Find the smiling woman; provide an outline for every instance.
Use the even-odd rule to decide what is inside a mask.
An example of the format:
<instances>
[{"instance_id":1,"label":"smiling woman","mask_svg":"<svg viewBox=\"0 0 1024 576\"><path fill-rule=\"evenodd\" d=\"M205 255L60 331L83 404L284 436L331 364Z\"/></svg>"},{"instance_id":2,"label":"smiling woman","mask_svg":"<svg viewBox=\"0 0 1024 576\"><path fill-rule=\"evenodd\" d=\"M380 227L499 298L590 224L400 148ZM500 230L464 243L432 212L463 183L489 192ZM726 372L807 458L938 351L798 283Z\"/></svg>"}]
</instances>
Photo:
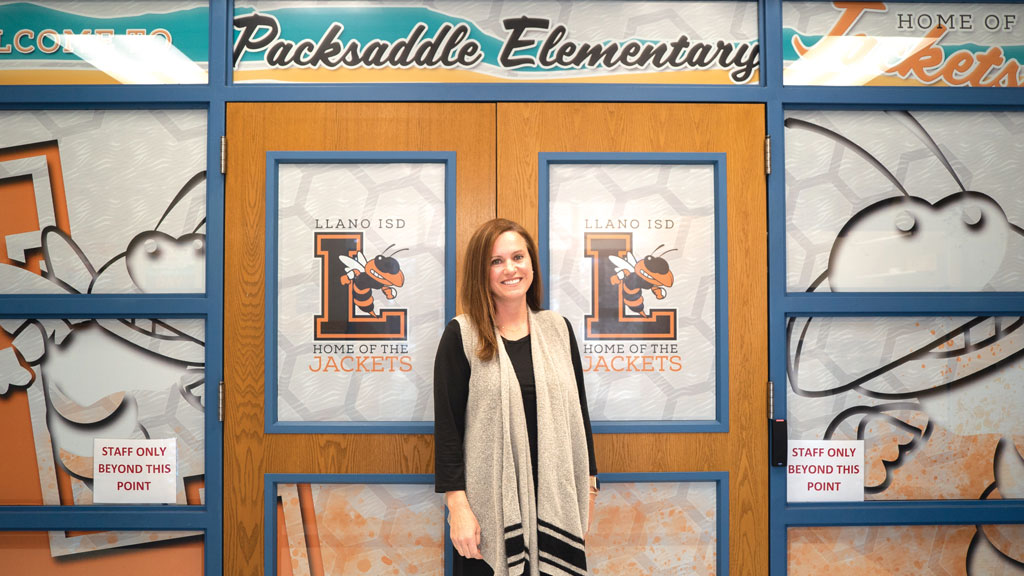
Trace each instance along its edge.
<instances>
[{"instance_id":1,"label":"smiling woman","mask_svg":"<svg viewBox=\"0 0 1024 576\"><path fill-rule=\"evenodd\" d=\"M470 241L465 259L462 290L464 314L449 323L441 340L435 363L435 489L446 494L452 543L457 551L454 574L463 576L550 573L544 565L571 566L580 573L587 571L584 545L596 492L596 468L579 353L569 322L556 313L539 309L542 297L536 245L526 229L510 220L496 219L481 225Z\"/></svg>"}]
</instances>

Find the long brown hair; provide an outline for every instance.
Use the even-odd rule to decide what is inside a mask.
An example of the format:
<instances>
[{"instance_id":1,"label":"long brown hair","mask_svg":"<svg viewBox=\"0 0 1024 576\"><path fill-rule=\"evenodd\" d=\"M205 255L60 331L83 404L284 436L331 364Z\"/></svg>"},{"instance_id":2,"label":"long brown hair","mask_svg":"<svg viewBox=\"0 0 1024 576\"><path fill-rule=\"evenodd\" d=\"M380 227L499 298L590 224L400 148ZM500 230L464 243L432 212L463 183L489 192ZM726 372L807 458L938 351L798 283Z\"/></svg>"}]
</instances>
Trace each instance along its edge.
<instances>
[{"instance_id":1,"label":"long brown hair","mask_svg":"<svg viewBox=\"0 0 1024 576\"><path fill-rule=\"evenodd\" d=\"M489 273L493 247L496 239L502 234L509 231L516 232L525 240L533 272L533 281L526 294L526 300L529 308L535 311L540 310L543 293L536 242L527 230L517 223L503 218L496 218L481 225L474 233L467 247L463 262L463 271L461 289L461 298L464 312L471 320L478 334L479 347L477 353L479 360L490 361L498 350L493 315L493 301L489 285Z\"/></svg>"}]
</instances>

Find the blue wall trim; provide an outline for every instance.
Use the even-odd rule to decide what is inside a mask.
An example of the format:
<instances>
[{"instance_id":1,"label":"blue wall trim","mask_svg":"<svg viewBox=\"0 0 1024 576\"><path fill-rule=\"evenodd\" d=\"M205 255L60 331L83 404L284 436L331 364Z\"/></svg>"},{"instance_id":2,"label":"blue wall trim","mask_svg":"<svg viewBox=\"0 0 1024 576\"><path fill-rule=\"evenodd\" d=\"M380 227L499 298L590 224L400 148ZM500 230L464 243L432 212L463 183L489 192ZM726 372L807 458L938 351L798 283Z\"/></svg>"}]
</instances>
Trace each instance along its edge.
<instances>
[{"instance_id":1,"label":"blue wall trim","mask_svg":"<svg viewBox=\"0 0 1024 576\"><path fill-rule=\"evenodd\" d=\"M95 506L9 506L3 510L3 523L0 530L25 530L29 531L64 530L165 530L202 531L211 529L209 518L209 506L168 506L164 505L138 506L95 505Z\"/></svg>"},{"instance_id":2,"label":"blue wall trim","mask_svg":"<svg viewBox=\"0 0 1024 576\"><path fill-rule=\"evenodd\" d=\"M711 165L714 171L715 282L716 380L716 414L714 420L612 421L592 421L592 428L595 433L710 432L728 432L729 383L728 378L728 279L726 205L727 194L726 169L726 155L721 153L635 153L541 152L538 161L538 234L539 266L544 285L550 287L550 208L551 204L550 177L551 166L557 164L654 164ZM548 308L550 288L545 290L543 306Z\"/></svg>"},{"instance_id":3,"label":"blue wall trim","mask_svg":"<svg viewBox=\"0 0 1024 576\"><path fill-rule=\"evenodd\" d=\"M266 246L265 269L266 280L265 303L265 410L264 421L266 434L284 433L299 434L324 433L374 434L394 433L433 434L433 422L405 421L344 422L340 421L306 422L278 421L277 337L278 281L278 176L281 164L336 164L443 163L445 167L445 262L444 315L446 320L454 316L455 304L456 152L440 151L271 151L266 154Z\"/></svg>"},{"instance_id":4,"label":"blue wall trim","mask_svg":"<svg viewBox=\"0 0 1024 576\"><path fill-rule=\"evenodd\" d=\"M1019 315L1024 308L1024 293L998 293L986 292L964 293L907 293L788 293L778 299L788 316L825 315L849 315L864 316L868 310L873 315L891 315L896 316L927 315L1001 315L1012 316Z\"/></svg>"},{"instance_id":5,"label":"blue wall trim","mask_svg":"<svg viewBox=\"0 0 1024 576\"><path fill-rule=\"evenodd\" d=\"M155 294L139 295L42 294L38 295L0 295L0 318L140 318L178 318L203 317L215 303L219 308L220 300L202 294L190 295L159 295ZM207 283L211 274L218 274L211 270L208 254Z\"/></svg>"},{"instance_id":6,"label":"blue wall trim","mask_svg":"<svg viewBox=\"0 0 1024 576\"><path fill-rule=\"evenodd\" d=\"M869 501L853 503L809 504L790 504L786 506L787 526L863 526L899 524L904 525L955 525L1014 524L1024 522L1024 501L1018 500L970 501ZM894 522L893 516L898 516L900 520Z\"/></svg>"}]
</instances>

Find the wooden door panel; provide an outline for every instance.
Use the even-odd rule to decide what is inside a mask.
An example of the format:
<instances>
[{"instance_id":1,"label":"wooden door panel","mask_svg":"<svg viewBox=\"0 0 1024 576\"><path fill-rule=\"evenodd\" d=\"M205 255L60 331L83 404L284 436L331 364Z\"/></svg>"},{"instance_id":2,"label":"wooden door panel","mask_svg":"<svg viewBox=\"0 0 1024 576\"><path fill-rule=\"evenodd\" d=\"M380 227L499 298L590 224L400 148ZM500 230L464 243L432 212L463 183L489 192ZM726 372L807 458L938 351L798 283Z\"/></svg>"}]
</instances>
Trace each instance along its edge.
<instances>
[{"instance_id":1,"label":"wooden door panel","mask_svg":"<svg viewBox=\"0 0 1024 576\"><path fill-rule=\"evenodd\" d=\"M264 331L266 152L332 150L387 151L414 150L455 151L457 155L457 248L459 255L475 227L496 214L518 220L537 233L538 152L723 152L727 153L729 314L729 432L709 434L603 434L596 439L601 472L729 471L729 570L742 575L767 571L767 483L764 384L767 378L766 277L763 108L754 105L537 104L232 104L228 106L228 160L226 213L225 316L225 410L224 525L225 573L242 575L263 571L263 475L267 473L430 473L433 469L432 439L425 435L368 435L286 434L264 435Z\"/></svg>"},{"instance_id":2,"label":"wooden door panel","mask_svg":"<svg viewBox=\"0 0 1024 576\"><path fill-rule=\"evenodd\" d=\"M600 472L729 471L729 567L737 574L768 573L768 474L766 424L767 338L767 295L766 204L763 148L764 114L762 105L726 104L597 104L502 103L498 105L498 215L519 221L535 235L538 231L538 154L542 152L674 152L726 154L727 201L729 433L646 434L599 434L595 440Z\"/></svg>"},{"instance_id":3,"label":"wooden door panel","mask_svg":"<svg viewBox=\"0 0 1024 576\"><path fill-rule=\"evenodd\" d=\"M430 435L399 434L264 434L264 327L266 155L267 151L455 151L458 216L456 222L457 251L460 255L474 228L495 215L494 104L240 103L227 105L228 164L226 178L225 286L224 557L225 574L249 576L263 571L263 479L265 473L433 473L433 444Z\"/></svg>"}]
</instances>

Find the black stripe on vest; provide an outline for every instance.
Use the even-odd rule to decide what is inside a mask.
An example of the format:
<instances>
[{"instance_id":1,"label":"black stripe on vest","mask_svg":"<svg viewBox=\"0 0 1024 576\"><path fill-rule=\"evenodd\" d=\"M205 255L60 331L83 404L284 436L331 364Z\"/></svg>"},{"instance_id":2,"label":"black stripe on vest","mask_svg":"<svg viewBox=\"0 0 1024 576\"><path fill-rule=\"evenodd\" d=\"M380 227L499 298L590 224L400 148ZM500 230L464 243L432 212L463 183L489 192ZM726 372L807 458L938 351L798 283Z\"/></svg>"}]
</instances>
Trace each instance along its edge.
<instances>
[{"instance_id":1,"label":"black stripe on vest","mask_svg":"<svg viewBox=\"0 0 1024 576\"><path fill-rule=\"evenodd\" d=\"M546 554L551 557L556 558L567 564L582 570L586 571L586 558L584 549L572 542L567 542L556 535L550 534L546 531L538 531L538 550Z\"/></svg>"},{"instance_id":2,"label":"black stripe on vest","mask_svg":"<svg viewBox=\"0 0 1024 576\"><path fill-rule=\"evenodd\" d=\"M505 554L509 569L510 568L527 561L528 550L526 549L521 522L513 525L507 526L504 530L506 536L505 541ZM518 556L520 558L512 560Z\"/></svg>"},{"instance_id":3,"label":"black stripe on vest","mask_svg":"<svg viewBox=\"0 0 1024 576\"><path fill-rule=\"evenodd\" d=\"M559 535L566 539L576 543L583 547L584 543L583 539L568 532L550 523L538 518L537 522L539 527L544 528L551 532Z\"/></svg>"},{"instance_id":4,"label":"black stripe on vest","mask_svg":"<svg viewBox=\"0 0 1024 576\"><path fill-rule=\"evenodd\" d=\"M575 576L586 576L585 571L580 571L561 562L556 559L548 557L546 554L541 554L539 561L541 567L540 574L547 574L551 573L558 574L560 576L567 574ZM543 568L547 566L547 571Z\"/></svg>"}]
</instances>

